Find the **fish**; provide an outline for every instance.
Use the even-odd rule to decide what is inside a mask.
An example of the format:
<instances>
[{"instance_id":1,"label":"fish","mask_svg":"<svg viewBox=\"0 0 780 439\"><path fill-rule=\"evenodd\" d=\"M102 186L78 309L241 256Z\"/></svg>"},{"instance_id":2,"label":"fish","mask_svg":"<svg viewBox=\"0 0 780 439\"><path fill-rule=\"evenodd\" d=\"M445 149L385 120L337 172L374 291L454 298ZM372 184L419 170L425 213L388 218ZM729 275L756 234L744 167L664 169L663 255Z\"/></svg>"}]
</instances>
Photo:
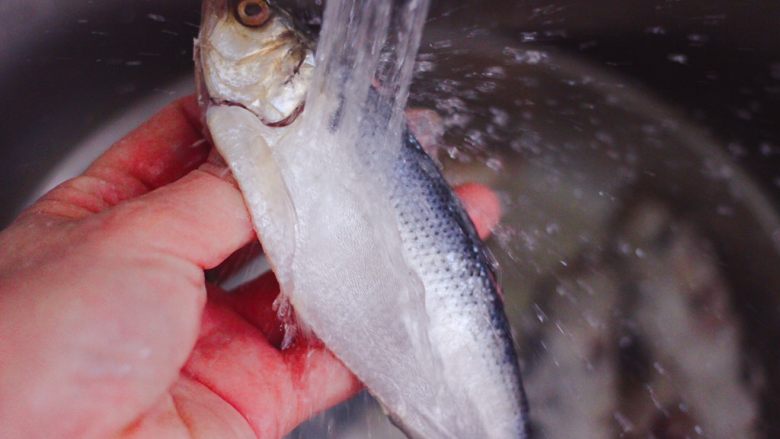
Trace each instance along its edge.
<instances>
[{"instance_id":1,"label":"fish","mask_svg":"<svg viewBox=\"0 0 780 439\"><path fill-rule=\"evenodd\" d=\"M319 115L306 113L306 99L316 70L313 41L285 10L266 0L204 0L201 28L194 48L198 93L210 139L225 160L239 186L265 254L285 296L294 309L299 322L321 340L365 385L398 427L411 438L527 438L528 409L511 332L504 310L492 259L436 163L425 152L413 134L406 130L396 151L375 179L336 144L326 147L309 137L304 119L317 119Z\"/></svg>"}]
</instances>

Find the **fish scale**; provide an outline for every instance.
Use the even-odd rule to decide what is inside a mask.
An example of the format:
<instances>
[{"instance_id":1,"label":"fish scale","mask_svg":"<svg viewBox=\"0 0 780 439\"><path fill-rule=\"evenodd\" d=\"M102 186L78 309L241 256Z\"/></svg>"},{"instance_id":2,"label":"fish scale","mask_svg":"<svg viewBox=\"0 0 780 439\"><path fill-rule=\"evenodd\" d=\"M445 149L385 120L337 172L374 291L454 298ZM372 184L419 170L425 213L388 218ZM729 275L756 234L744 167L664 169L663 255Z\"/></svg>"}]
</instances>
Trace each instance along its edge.
<instances>
[{"instance_id":1,"label":"fish scale","mask_svg":"<svg viewBox=\"0 0 780 439\"><path fill-rule=\"evenodd\" d=\"M516 414L517 424L510 428L527 434L523 420L527 417L527 407L516 355L509 327L497 289L491 260L472 223L436 165L421 147L413 135L409 132L401 149L390 181L394 182L391 199L396 214L405 257L425 287L425 300L429 315L434 319L439 318L462 322L473 341L467 346L480 347L463 353L481 357L484 364L482 371L500 377L515 402L519 401ZM476 408L487 421L491 418L490 407ZM433 349L447 340L432 340ZM447 361L458 362L460 358L451 358ZM484 390L474 386L473 391L480 392ZM490 437L513 437L503 435Z\"/></svg>"},{"instance_id":2,"label":"fish scale","mask_svg":"<svg viewBox=\"0 0 780 439\"><path fill-rule=\"evenodd\" d=\"M370 87L367 102L345 104L350 96L310 89L315 67L311 44L293 25L288 14L262 0L205 0L202 25L195 54L200 101L205 106L208 131L241 189L268 260L297 315L364 384L406 434L414 438L517 439L526 438L526 404L513 343L489 257L465 211L436 166L412 135L390 135L381 128L385 107L394 99ZM246 24L232 7L268 8L267 22ZM353 131L355 119L379 122ZM322 70L336 76L336 87L342 87L341 69ZM368 86L370 77L357 77Z\"/></svg>"}]
</instances>

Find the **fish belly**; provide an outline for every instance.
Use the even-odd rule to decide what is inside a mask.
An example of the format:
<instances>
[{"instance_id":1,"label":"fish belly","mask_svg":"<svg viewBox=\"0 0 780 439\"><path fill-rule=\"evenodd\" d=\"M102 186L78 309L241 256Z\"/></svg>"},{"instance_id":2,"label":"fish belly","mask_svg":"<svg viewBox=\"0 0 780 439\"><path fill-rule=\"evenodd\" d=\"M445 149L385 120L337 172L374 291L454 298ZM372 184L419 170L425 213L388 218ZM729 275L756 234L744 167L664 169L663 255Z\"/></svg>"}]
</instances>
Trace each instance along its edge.
<instances>
[{"instance_id":1,"label":"fish belly","mask_svg":"<svg viewBox=\"0 0 780 439\"><path fill-rule=\"evenodd\" d=\"M242 107L211 107L206 115L213 140L239 183L265 252L285 294L302 322L363 382L397 424L412 438L525 438L526 405L512 341L489 260L473 226L433 161L426 155L410 134L395 157L375 171L382 184L373 184L370 173L354 170L363 167L347 149L321 138L309 142L290 137L299 129L295 124L283 130L266 127Z\"/></svg>"}]
</instances>

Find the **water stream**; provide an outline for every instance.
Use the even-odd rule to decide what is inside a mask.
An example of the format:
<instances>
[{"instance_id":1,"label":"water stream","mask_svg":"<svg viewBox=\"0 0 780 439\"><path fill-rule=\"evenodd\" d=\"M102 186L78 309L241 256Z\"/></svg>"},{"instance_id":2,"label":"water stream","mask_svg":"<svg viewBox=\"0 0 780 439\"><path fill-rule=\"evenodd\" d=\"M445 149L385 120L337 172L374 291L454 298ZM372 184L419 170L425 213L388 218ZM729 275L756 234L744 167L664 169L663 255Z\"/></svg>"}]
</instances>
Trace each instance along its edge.
<instances>
[{"instance_id":1,"label":"water stream","mask_svg":"<svg viewBox=\"0 0 780 439\"><path fill-rule=\"evenodd\" d=\"M425 0L338 0L328 2L317 48L317 68L307 101L307 110L304 116L308 125L305 132L326 132L339 139L340 145L353 144L363 156L388 154L391 159L400 146L403 119L415 62L429 1Z\"/></svg>"}]
</instances>

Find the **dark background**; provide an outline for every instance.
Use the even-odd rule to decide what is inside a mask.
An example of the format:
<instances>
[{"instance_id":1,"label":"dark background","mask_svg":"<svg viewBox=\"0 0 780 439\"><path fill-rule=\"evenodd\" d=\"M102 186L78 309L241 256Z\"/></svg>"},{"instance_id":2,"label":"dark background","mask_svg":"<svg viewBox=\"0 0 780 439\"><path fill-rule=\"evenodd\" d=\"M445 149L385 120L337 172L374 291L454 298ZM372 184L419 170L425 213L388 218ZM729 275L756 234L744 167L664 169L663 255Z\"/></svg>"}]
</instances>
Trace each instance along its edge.
<instances>
[{"instance_id":1,"label":"dark background","mask_svg":"<svg viewBox=\"0 0 780 439\"><path fill-rule=\"evenodd\" d=\"M776 201L780 201L780 130L776 122L780 113L780 2L721 0L531 0L453 1L434 1L429 20L461 32L484 28L527 44L556 47L612 69L649 88L654 94L679 107L715 135L734 158L749 169ZM5 225L42 176L82 137L139 98L161 92L160 87L192 70L191 49L199 18L199 1L149 0L98 1L6 0L0 3L0 162L4 166L0 175L0 226ZM304 9L310 15L316 15L316 7Z\"/></svg>"}]
</instances>

